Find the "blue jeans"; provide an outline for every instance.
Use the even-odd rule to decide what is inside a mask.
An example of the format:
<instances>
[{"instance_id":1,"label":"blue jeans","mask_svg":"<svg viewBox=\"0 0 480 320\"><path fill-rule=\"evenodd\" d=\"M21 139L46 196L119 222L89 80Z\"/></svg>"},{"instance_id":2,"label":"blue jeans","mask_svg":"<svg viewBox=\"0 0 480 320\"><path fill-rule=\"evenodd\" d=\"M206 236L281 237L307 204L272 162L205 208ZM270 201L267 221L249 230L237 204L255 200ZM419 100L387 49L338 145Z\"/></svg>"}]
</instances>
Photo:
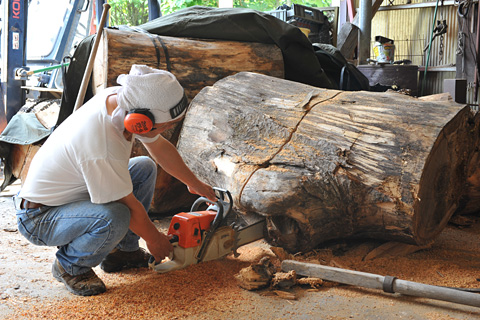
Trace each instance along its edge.
<instances>
[{"instance_id":1,"label":"blue jeans","mask_svg":"<svg viewBox=\"0 0 480 320\"><path fill-rule=\"evenodd\" d=\"M102 261L115 247L124 251L136 251L139 247L139 237L129 230L130 214L128 207L118 202L113 202L102 204L95 204L88 201L79 201L55 207L45 206L35 209L29 209L17 210L17 219L19 232L35 245L57 246L58 250L56 254L57 259L68 274L77 275L85 273L102 262ZM143 205L148 212L154 193L157 171L155 162L148 157L142 156L130 159L129 169L133 184L133 192L135 196Z\"/></svg>"}]
</instances>

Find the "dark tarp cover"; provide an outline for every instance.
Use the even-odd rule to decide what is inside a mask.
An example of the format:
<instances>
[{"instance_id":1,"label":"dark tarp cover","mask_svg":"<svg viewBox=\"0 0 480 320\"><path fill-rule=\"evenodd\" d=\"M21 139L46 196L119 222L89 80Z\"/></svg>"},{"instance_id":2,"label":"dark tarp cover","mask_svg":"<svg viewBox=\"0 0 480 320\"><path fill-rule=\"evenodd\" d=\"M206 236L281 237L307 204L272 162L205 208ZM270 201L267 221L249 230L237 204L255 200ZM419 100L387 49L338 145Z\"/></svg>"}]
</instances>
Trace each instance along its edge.
<instances>
[{"instance_id":1,"label":"dark tarp cover","mask_svg":"<svg viewBox=\"0 0 480 320\"><path fill-rule=\"evenodd\" d=\"M285 74L286 79L328 89L338 89L338 85L324 72L315 54L312 45L297 27L286 23L269 14L249 9L230 9L193 6L156 19L137 27L153 34L168 36L252 42L275 44L281 49L283 55ZM66 86L62 97L61 110L57 124L61 123L73 110L77 95L93 42L93 35L80 42L76 50L66 76ZM92 95L91 88L84 98L85 103Z\"/></svg>"}]
</instances>

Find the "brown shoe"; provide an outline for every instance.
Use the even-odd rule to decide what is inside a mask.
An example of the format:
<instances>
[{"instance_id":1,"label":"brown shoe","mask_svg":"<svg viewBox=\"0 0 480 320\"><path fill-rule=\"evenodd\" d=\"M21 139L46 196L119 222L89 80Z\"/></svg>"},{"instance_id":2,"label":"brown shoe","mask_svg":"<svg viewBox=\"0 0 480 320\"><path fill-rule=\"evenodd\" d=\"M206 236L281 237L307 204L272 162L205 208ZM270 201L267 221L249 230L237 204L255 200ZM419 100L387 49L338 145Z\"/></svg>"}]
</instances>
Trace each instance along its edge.
<instances>
[{"instance_id":1,"label":"brown shoe","mask_svg":"<svg viewBox=\"0 0 480 320\"><path fill-rule=\"evenodd\" d=\"M151 256L151 255L142 248L132 252L125 252L116 248L111 252L107 256L100 265L101 269L108 273L120 271L124 269L148 267L148 262Z\"/></svg>"},{"instance_id":2,"label":"brown shoe","mask_svg":"<svg viewBox=\"0 0 480 320\"><path fill-rule=\"evenodd\" d=\"M71 292L76 295L85 296L90 296L100 294L106 291L106 287L102 280L98 277L91 268L87 273L75 276L68 274L56 259L52 267L52 273L55 279L65 284L66 288Z\"/></svg>"}]
</instances>

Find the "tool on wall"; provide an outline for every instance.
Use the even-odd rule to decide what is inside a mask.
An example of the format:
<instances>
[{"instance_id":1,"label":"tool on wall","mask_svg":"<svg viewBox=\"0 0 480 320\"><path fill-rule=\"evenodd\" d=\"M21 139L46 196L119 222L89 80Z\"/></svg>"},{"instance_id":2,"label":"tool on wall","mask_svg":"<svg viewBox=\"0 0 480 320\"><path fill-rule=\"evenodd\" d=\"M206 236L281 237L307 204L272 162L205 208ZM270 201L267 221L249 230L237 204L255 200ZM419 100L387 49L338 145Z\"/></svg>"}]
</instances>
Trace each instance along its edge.
<instances>
[{"instance_id":1,"label":"tool on wall","mask_svg":"<svg viewBox=\"0 0 480 320\"><path fill-rule=\"evenodd\" d=\"M440 36L440 48L439 55L443 55L443 35L446 34L448 26L446 23L446 20L437 20L437 24L433 30L433 35L430 43L425 47L423 51L426 52L429 48L432 42L436 37Z\"/></svg>"},{"instance_id":2,"label":"tool on wall","mask_svg":"<svg viewBox=\"0 0 480 320\"><path fill-rule=\"evenodd\" d=\"M194 202L190 212L184 212L177 214L172 218L167 235L174 248L172 256L157 264L153 258L149 262L149 268L160 273L181 269L189 265L201 262L219 259L233 253L237 256L236 248L260 239L264 237L265 221L264 219L250 225L244 226L245 222L232 211L233 200L229 191L218 188L214 188L217 194L218 200L214 205L207 198L201 197ZM208 205L207 210L199 211L201 205Z\"/></svg>"},{"instance_id":3,"label":"tool on wall","mask_svg":"<svg viewBox=\"0 0 480 320\"><path fill-rule=\"evenodd\" d=\"M434 31L436 28L436 26L432 26L432 30L430 38L429 43L426 48L427 54L425 66L425 70L423 75L423 79L420 94L420 96L423 96L425 84L426 84L426 79L429 63L432 44L434 36ZM434 23L436 21L437 17L438 8L440 0L437 0L436 2L434 14L433 19ZM443 0L442 0L441 5L443 9Z\"/></svg>"},{"instance_id":4,"label":"tool on wall","mask_svg":"<svg viewBox=\"0 0 480 320\"><path fill-rule=\"evenodd\" d=\"M461 56L461 67L462 77L466 77L465 62L467 53L465 48L470 48L474 47L473 42L471 35L469 23L469 13L471 12L470 8L472 5L472 0L463 0L459 2L457 11L459 27L456 54L457 55ZM475 56L475 52L471 52L473 56ZM474 16L471 13L470 16Z\"/></svg>"},{"instance_id":5,"label":"tool on wall","mask_svg":"<svg viewBox=\"0 0 480 320\"><path fill-rule=\"evenodd\" d=\"M476 34L475 55L476 53L475 61L475 65L474 86L474 99L476 102L478 95L479 81L478 76L479 78L479 69L480 61L479 57L480 41L480 5L479 7L477 3L477 25Z\"/></svg>"}]
</instances>

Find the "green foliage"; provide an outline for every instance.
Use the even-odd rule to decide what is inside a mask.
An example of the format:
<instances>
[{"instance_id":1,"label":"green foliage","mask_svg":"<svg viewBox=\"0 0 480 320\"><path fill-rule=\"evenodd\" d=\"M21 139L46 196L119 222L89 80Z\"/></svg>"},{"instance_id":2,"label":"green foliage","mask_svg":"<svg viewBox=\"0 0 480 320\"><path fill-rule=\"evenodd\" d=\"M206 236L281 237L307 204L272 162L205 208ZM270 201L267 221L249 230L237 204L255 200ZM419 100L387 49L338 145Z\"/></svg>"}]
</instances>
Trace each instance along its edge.
<instances>
[{"instance_id":1,"label":"green foliage","mask_svg":"<svg viewBox=\"0 0 480 320\"><path fill-rule=\"evenodd\" d=\"M260 11L266 11L273 10L280 6L282 2L278 0L262 0L258 1L252 0L234 0L234 4L233 2L235 8L247 8Z\"/></svg>"},{"instance_id":2,"label":"green foliage","mask_svg":"<svg viewBox=\"0 0 480 320\"><path fill-rule=\"evenodd\" d=\"M115 26L121 25L136 26L144 23L148 21L148 0L109 0L108 2L111 7L110 12L110 25Z\"/></svg>"},{"instance_id":3,"label":"green foliage","mask_svg":"<svg viewBox=\"0 0 480 320\"><path fill-rule=\"evenodd\" d=\"M134 26L142 24L148 21L148 0L110 0L107 2L111 5L110 16L110 25L116 26L121 25L125 25ZM163 16L181 9L197 5L211 7L218 7L219 0L159 0ZM267 11L274 10L288 1L279 0L233 0L233 4L234 8L247 8L262 11ZM327 7L331 5L331 0L294 0L287 2L312 7Z\"/></svg>"},{"instance_id":4,"label":"green foliage","mask_svg":"<svg viewBox=\"0 0 480 320\"><path fill-rule=\"evenodd\" d=\"M161 10L163 15L169 14L181 9L189 7L198 5L199 6L214 7L218 7L218 0L161 0L160 2L161 6Z\"/></svg>"},{"instance_id":5,"label":"green foliage","mask_svg":"<svg viewBox=\"0 0 480 320\"><path fill-rule=\"evenodd\" d=\"M218 0L161 0L161 8L163 15L168 14L184 8L197 5L211 7L218 7ZM282 0L233 0L233 4L234 8L247 8L262 11L267 11L274 10L288 1ZM327 7L331 5L331 0L295 0L290 2L311 7Z\"/></svg>"},{"instance_id":6,"label":"green foliage","mask_svg":"<svg viewBox=\"0 0 480 320\"><path fill-rule=\"evenodd\" d=\"M275 0L259 0L261 1L253 0L234 0L234 8L247 8L256 10L261 11L269 11L274 10L283 5L283 4L287 4L287 1ZM312 7L327 7L331 5L331 0L296 0L294 1L288 1L288 5L291 6L291 3Z\"/></svg>"}]
</instances>

